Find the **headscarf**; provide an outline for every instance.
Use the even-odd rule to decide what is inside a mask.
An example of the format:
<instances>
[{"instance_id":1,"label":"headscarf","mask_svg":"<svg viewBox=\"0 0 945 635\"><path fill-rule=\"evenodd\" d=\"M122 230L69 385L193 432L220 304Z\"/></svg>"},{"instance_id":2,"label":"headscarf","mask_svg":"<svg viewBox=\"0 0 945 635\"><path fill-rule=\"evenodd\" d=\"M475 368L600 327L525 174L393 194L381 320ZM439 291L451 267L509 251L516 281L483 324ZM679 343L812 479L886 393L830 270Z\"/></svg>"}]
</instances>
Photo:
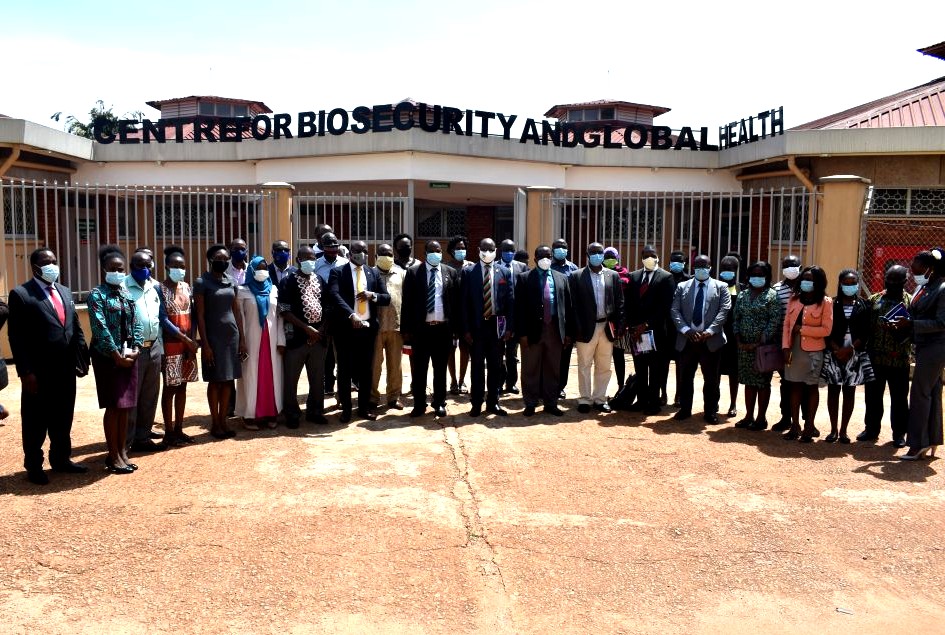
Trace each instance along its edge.
<instances>
[{"instance_id":1,"label":"headscarf","mask_svg":"<svg viewBox=\"0 0 945 635\"><path fill-rule=\"evenodd\" d=\"M264 282L258 282L253 274L260 263L265 261L264 257L258 255L253 257L249 264L247 271L248 275L245 283L246 286L255 297L260 319L260 325L265 327L270 305L270 294L272 286L271 278L267 277Z\"/></svg>"},{"instance_id":2,"label":"headscarf","mask_svg":"<svg viewBox=\"0 0 945 635\"><path fill-rule=\"evenodd\" d=\"M603 255L605 259L611 257L615 259L619 262L620 258L618 250L614 247L610 246L604 249Z\"/></svg>"}]
</instances>

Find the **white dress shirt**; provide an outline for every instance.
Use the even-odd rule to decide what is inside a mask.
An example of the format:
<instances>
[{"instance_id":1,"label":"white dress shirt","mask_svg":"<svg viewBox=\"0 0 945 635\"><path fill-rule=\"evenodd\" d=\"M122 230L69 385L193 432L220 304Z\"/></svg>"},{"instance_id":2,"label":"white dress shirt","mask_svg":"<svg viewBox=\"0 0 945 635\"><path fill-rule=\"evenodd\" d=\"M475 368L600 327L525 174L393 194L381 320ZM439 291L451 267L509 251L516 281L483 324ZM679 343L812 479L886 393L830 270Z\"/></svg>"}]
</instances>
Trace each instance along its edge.
<instances>
[{"instance_id":1,"label":"white dress shirt","mask_svg":"<svg viewBox=\"0 0 945 635\"><path fill-rule=\"evenodd\" d=\"M592 270L588 269L590 274L596 302L597 320L604 319L607 317L606 309L604 273L603 267L600 271L596 272Z\"/></svg>"}]
</instances>

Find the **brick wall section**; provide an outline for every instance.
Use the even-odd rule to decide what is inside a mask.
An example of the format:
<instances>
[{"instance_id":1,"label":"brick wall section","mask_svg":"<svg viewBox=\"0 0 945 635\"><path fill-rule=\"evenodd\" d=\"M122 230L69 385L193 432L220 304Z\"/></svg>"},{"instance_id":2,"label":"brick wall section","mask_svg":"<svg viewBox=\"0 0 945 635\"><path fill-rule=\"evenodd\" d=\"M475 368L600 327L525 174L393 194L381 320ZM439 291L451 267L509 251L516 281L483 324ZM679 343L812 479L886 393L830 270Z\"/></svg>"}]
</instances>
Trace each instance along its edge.
<instances>
[{"instance_id":1,"label":"brick wall section","mask_svg":"<svg viewBox=\"0 0 945 635\"><path fill-rule=\"evenodd\" d=\"M493 238L495 223L494 218L495 212L495 208L490 206L468 206L466 216L466 231L471 243L467 246L468 260L477 261L478 246L480 241L484 238Z\"/></svg>"}]
</instances>

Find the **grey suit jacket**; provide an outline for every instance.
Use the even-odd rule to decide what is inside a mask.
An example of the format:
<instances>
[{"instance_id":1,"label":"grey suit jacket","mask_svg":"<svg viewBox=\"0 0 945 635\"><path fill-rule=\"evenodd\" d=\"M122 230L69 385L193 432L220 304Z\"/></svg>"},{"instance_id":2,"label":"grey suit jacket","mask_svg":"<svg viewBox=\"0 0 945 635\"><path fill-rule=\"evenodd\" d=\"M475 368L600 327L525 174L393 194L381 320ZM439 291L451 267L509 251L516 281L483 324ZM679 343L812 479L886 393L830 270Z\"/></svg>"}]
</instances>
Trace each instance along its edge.
<instances>
[{"instance_id":1,"label":"grey suit jacket","mask_svg":"<svg viewBox=\"0 0 945 635\"><path fill-rule=\"evenodd\" d=\"M932 288L928 286L917 301L913 301L910 310L913 320L913 326L914 340L917 347L936 345L945 346L945 281L940 281Z\"/></svg>"},{"instance_id":2,"label":"grey suit jacket","mask_svg":"<svg viewBox=\"0 0 945 635\"><path fill-rule=\"evenodd\" d=\"M727 341L723 329L728 313L731 309L731 297L727 284L719 280L709 278L706 282L703 315L703 329L712 335L706 342L709 350L714 352L722 348ZM671 317L677 330L676 343L676 351L682 351L688 340L686 334L692 327L693 308L699 282L693 278L679 284L676 289L671 310Z\"/></svg>"}]
</instances>

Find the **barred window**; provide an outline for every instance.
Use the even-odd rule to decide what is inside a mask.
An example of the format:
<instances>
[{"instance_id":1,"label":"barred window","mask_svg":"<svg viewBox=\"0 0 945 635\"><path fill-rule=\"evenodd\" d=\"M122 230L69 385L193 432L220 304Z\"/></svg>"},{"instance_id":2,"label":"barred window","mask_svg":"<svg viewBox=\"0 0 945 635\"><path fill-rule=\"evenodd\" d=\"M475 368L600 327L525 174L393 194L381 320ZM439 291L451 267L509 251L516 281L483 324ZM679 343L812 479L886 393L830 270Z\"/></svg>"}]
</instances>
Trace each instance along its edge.
<instances>
[{"instance_id":1,"label":"barred window","mask_svg":"<svg viewBox=\"0 0 945 635\"><path fill-rule=\"evenodd\" d=\"M417 238L431 238L448 237L466 234L466 209L459 209L425 208L427 209L417 209Z\"/></svg>"},{"instance_id":2,"label":"barred window","mask_svg":"<svg viewBox=\"0 0 945 635\"><path fill-rule=\"evenodd\" d=\"M886 214L945 215L945 188L871 188L868 203L868 213L880 215Z\"/></svg>"},{"instance_id":3,"label":"barred window","mask_svg":"<svg viewBox=\"0 0 945 635\"><path fill-rule=\"evenodd\" d=\"M11 185L3 188L2 204L3 208L4 233L6 237L36 237L37 216L36 207L36 192L32 188L26 189Z\"/></svg>"},{"instance_id":4,"label":"barred window","mask_svg":"<svg viewBox=\"0 0 945 635\"><path fill-rule=\"evenodd\" d=\"M809 195L805 193L791 193L782 195L778 194L772 199L771 210L772 236L774 242L789 242L793 243L806 242L807 238L809 199Z\"/></svg>"},{"instance_id":5,"label":"barred window","mask_svg":"<svg viewBox=\"0 0 945 635\"><path fill-rule=\"evenodd\" d=\"M216 218L212 210L203 202L184 200L165 200L158 203L155 208L155 216L156 236L163 238L173 238L187 236L205 238L213 238L216 234Z\"/></svg>"},{"instance_id":6,"label":"barred window","mask_svg":"<svg viewBox=\"0 0 945 635\"><path fill-rule=\"evenodd\" d=\"M301 202L298 207L301 228L304 235L314 237L314 229L320 223L325 222L331 225L342 241L361 239L365 240L390 239L401 232L401 221L403 213L403 199L385 199L374 202L356 202L352 200L327 198L313 203Z\"/></svg>"}]
</instances>

